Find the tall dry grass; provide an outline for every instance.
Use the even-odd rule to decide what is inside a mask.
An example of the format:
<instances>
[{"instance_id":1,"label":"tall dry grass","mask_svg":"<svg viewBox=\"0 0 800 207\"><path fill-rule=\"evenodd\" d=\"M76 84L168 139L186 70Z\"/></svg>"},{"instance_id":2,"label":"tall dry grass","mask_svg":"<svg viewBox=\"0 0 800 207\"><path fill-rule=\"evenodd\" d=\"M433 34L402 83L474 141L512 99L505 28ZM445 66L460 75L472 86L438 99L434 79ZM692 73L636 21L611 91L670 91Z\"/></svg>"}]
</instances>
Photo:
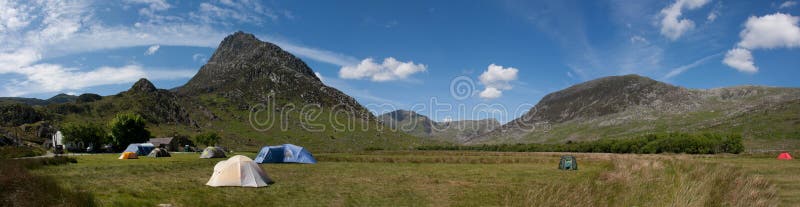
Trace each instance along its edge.
<instances>
[{"instance_id":1,"label":"tall dry grass","mask_svg":"<svg viewBox=\"0 0 800 207\"><path fill-rule=\"evenodd\" d=\"M563 185L550 184L546 183L539 186L532 186L524 191L514 192L509 192L504 199L506 206L749 206L777 206L778 200L776 187L761 177L746 174L740 169L727 165L696 161L685 156L599 155L609 159L610 163L607 170L598 174L594 177L580 181Z\"/></svg>"},{"instance_id":2,"label":"tall dry grass","mask_svg":"<svg viewBox=\"0 0 800 207\"><path fill-rule=\"evenodd\" d=\"M78 207L89 206L95 206L94 198L89 192L76 191L62 188L50 177L31 174L27 169L36 168L45 165L54 165L65 164L75 162L75 159L66 157L55 157L53 158L42 158L11 160L0 160L0 192L0 207L25 206L74 206Z\"/></svg>"}]
</instances>

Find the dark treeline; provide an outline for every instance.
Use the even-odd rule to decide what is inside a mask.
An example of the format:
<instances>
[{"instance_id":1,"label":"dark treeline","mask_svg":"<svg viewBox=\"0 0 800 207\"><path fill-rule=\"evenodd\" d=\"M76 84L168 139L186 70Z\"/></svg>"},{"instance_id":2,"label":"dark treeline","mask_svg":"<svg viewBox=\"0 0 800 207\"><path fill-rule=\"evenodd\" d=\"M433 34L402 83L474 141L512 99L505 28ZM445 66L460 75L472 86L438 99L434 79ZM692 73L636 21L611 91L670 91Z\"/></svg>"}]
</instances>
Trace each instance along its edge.
<instances>
[{"instance_id":1,"label":"dark treeline","mask_svg":"<svg viewBox=\"0 0 800 207\"><path fill-rule=\"evenodd\" d=\"M632 153L645 154L668 153L704 154L727 153L732 153L737 154L744 151L743 141L741 135L724 135L708 133L699 134L668 133L670 134L653 134L627 139L604 139L592 141L574 142L570 142L559 144L509 144L487 145L443 146L421 146L416 149L421 150L463 150L486 151L525 152L586 152L609 153Z\"/></svg>"}]
</instances>

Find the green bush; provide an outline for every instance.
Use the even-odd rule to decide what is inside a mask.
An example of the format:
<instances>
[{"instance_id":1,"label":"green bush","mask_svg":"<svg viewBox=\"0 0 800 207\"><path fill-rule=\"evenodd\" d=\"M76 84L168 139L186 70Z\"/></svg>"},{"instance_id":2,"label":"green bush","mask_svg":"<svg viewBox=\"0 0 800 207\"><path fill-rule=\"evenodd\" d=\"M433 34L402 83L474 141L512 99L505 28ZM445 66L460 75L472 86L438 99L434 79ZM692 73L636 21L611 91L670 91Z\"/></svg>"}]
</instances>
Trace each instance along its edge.
<instances>
[{"instance_id":1,"label":"green bush","mask_svg":"<svg viewBox=\"0 0 800 207\"><path fill-rule=\"evenodd\" d=\"M123 148L132 143L140 143L148 141L150 137L150 132L146 128L146 122L140 115L132 113L118 113L109 123L111 139L112 144L119 149Z\"/></svg>"},{"instance_id":2,"label":"green bush","mask_svg":"<svg viewBox=\"0 0 800 207\"><path fill-rule=\"evenodd\" d=\"M667 153L706 154L725 153L732 153L737 154L744 151L743 141L741 135L724 135L707 133L705 134L693 134L671 133L669 134L653 134L627 139L603 139L594 141L576 142L570 142L562 144L511 144L489 145L453 146L421 146L416 149L423 150L466 150L489 151L532 152L586 152L609 153L637 153L644 154Z\"/></svg>"},{"instance_id":3,"label":"green bush","mask_svg":"<svg viewBox=\"0 0 800 207\"><path fill-rule=\"evenodd\" d=\"M69 123L62 126L61 130L64 136L64 142L84 146L91 146L95 149L99 149L99 146L108 142L107 134L105 129L100 125L88 123L83 124Z\"/></svg>"},{"instance_id":4,"label":"green bush","mask_svg":"<svg viewBox=\"0 0 800 207\"><path fill-rule=\"evenodd\" d=\"M214 132L207 132L209 133L204 133L196 135L195 137L195 141L200 144L202 144L206 146L212 146L217 144L220 138L218 134Z\"/></svg>"}]
</instances>

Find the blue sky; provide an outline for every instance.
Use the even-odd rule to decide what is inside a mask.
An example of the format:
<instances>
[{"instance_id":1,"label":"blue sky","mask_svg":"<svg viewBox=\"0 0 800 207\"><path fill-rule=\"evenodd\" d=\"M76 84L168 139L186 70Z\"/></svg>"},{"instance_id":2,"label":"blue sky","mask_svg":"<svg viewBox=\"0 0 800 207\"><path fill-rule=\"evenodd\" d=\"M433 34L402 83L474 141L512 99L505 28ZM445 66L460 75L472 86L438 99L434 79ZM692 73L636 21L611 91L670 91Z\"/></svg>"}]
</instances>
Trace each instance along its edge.
<instances>
[{"instance_id":1,"label":"blue sky","mask_svg":"<svg viewBox=\"0 0 800 207\"><path fill-rule=\"evenodd\" d=\"M326 84L340 89L377 113L393 109L412 109L440 121L492 117L504 122L521 115L547 94L581 82L609 75L638 74L688 88L709 88L739 85L800 86L800 27L800 5L795 1L722 1L718 0L628 1L452 1L267 1L235 0L183 1L144 0L104 1L16 1L0 0L0 96L13 96L47 98L59 93L112 95L129 88L138 78L147 77L160 89L181 86L197 72L225 36L239 30L254 34L262 40L273 42L303 59L320 75ZM467 94L452 95L452 80L464 80Z\"/></svg>"}]
</instances>

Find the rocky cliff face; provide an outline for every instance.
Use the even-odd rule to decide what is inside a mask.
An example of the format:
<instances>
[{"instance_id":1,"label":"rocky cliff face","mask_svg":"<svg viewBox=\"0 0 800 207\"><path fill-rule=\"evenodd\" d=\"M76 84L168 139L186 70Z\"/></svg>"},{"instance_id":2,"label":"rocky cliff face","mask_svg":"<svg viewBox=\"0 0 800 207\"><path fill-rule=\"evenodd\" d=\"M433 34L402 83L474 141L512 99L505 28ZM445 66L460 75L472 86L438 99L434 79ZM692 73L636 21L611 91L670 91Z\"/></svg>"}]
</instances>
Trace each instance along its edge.
<instances>
[{"instance_id":1,"label":"rocky cliff face","mask_svg":"<svg viewBox=\"0 0 800 207\"><path fill-rule=\"evenodd\" d=\"M221 43L207 64L185 85L177 89L177 93L183 96L196 96L204 94L212 94L230 99L235 102L246 103L264 103L269 100L271 96L285 102L304 104L318 104L324 107L337 107L354 113L363 118L374 118L371 114L353 98L336 89L324 85L314 73L303 61L274 44L258 40L254 35L241 32L237 32L225 38Z\"/></svg>"}]
</instances>

